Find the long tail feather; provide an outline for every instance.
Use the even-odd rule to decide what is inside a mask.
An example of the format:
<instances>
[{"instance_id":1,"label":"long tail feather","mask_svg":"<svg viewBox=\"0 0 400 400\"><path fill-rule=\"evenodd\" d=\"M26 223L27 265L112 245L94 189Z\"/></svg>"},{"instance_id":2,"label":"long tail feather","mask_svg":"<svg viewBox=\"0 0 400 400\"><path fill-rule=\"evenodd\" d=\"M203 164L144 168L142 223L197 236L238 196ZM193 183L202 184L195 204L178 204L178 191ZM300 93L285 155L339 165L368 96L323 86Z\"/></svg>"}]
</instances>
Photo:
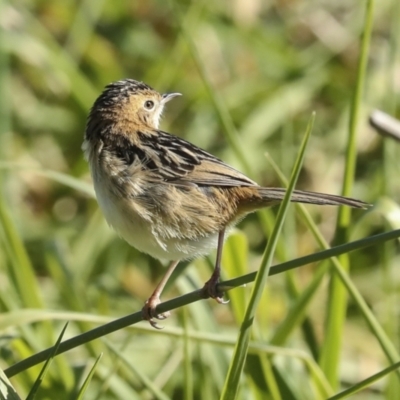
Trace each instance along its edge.
<instances>
[{"instance_id":1,"label":"long tail feather","mask_svg":"<svg viewBox=\"0 0 400 400\"><path fill-rule=\"evenodd\" d=\"M369 204L359 200L351 198L336 195L320 193L295 190L292 195L291 200L293 202L313 204L324 205L345 205L356 208L362 208L366 209L370 206ZM262 196L264 201L271 201L278 200L276 201L282 200L286 192L285 188L260 188L259 192Z\"/></svg>"}]
</instances>

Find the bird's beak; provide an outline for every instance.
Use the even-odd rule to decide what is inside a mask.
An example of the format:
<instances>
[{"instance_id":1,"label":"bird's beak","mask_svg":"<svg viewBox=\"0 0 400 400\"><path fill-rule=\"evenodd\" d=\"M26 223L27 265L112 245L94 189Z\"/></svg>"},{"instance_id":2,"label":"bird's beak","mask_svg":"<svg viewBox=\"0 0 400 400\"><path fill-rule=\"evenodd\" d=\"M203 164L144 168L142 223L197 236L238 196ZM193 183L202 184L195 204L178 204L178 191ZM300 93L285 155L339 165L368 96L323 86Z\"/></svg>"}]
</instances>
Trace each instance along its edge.
<instances>
[{"instance_id":1,"label":"bird's beak","mask_svg":"<svg viewBox=\"0 0 400 400\"><path fill-rule=\"evenodd\" d=\"M162 100L160 101L164 104L168 102L175 97L183 95L180 93L167 93L162 95Z\"/></svg>"}]
</instances>

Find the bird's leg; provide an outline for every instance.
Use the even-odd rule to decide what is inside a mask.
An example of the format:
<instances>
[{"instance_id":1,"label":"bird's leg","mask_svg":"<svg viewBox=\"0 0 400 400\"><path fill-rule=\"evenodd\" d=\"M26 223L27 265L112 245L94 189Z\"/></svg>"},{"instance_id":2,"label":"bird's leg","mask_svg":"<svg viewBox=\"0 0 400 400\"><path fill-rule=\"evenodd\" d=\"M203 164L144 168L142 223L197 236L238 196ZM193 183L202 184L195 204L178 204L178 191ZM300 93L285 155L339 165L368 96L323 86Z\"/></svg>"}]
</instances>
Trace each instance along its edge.
<instances>
[{"instance_id":1,"label":"bird's leg","mask_svg":"<svg viewBox=\"0 0 400 400\"><path fill-rule=\"evenodd\" d=\"M153 327L158 329L162 329L162 327L158 326L154 318L162 320L167 318L171 314L168 312L161 314L156 314L156 308L159 303L160 305L160 296L166 284L179 262L180 261L172 261L168 269L160 282L159 282L151 296L147 300L142 310L143 319L148 321Z\"/></svg>"},{"instance_id":2,"label":"bird's leg","mask_svg":"<svg viewBox=\"0 0 400 400\"><path fill-rule=\"evenodd\" d=\"M205 284L203 288L204 297L210 297L216 300L217 302L223 304L228 302L223 299L223 294L216 289L220 279L221 269L222 249L223 251L224 238L225 230L219 231L218 240L217 251L215 267L213 272L210 278Z\"/></svg>"}]
</instances>

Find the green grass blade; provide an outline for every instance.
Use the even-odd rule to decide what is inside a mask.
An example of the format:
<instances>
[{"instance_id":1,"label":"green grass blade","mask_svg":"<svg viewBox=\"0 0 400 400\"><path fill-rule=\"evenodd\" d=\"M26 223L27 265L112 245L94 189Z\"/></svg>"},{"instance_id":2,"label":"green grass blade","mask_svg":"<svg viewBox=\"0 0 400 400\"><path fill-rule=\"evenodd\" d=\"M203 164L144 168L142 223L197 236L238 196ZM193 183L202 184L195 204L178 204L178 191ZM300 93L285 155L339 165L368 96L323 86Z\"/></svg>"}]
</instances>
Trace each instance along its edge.
<instances>
[{"instance_id":1,"label":"green grass blade","mask_svg":"<svg viewBox=\"0 0 400 400\"><path fill-rule=\"evenodd\" d=\"M99 362L103 355L103 353L100 353L91 369L82 386L81 389L80 389L77 397L76 400L83 400L83 397L86 391L89 386L90 382L91 381L97 366Z\"/></svg>"},{"instance_id":2,"label":"green grass blade","mask_svg":"<svg viewBox=\"0 0 400 400\"><path fill-rule=\"evenodd\" d=\"M26 43L33 48L40 48L44 47L46 50L43 58L51 70L57 71L61 71L69 77L71 94L82 109L86 110L97 96L98 92L94 85L79 67L74 60L63 48L53 35L36 15L30 9L26 8L20 10L26 24L29 29L30 35L14 35L9 31L8 43L13 45L7 49L11 54L25 51Z\"/></svg>"},{"instance_id":3,"label":"green grass blade","mask_svg":"<svg viewBox=\"0 0 400 400\"><path fill-rule=\"evenodd\" d=\"M335 389L339 384L338 372L344 325L346 315L347 301L347 296L346 291L341 281L334 274L331 279L328 303L328 312L326 322L325 340L321 349L320 360L321 365L327 376L331 384ZM346 147L346 162L342 193L345 196L350 195L353 187L355 173L356 159L356 143L357 131L365 81L368 56L373 24L373 18L374 0L368 0L366 3L366 9L365 22L358 68L356 86L352 103L350 116L348 140ZM335 242L340 244L348 240L351 217L351 209L347 207L340 207L338 215L336 236ZM350 266L348 256L344 254L340 259L341 268L345 271L349 271Z\"/></svg>"},{"instance_id":4,"label":"green grass blade","mask_svg":"<svg viewBox=\"0 0 400 400\"><path fill-rule=\"evenodd\" d=\"M244 275L247 271L248 249L248 244L246 236L241 231L234 231L227 239L224 245L223 254L222 258L223 262L224 278L231 278ZM242 321L245 311L248 295L248 291L243 287L233 291L229 291L229 303L233 313L235 320L238 324Z\"/></svg>"},{"instance_id":5,"label":"green grass blade","mask_svg":"<svg viewBox=\"0 0 400 400\"><path fill-rule=\"evenodd\" d=\"M89 0L86 0L79 3L77 11L75 14L75 18L69 30L64 46L65 52L69 54L75 63L78 65L92 38L95 34L96 24L97 24L103 10L105 0L96 1L95 3Z\"/></svg>"},{"instance_id":6,"label":"green grass blade","mask_svg":"<svg viewBox=\"0 0 400 400\"><path fill-rule=\"evenodd\" d=\"M265 355L266 354L262 354L257 357L256 361L259 361L260 368L265 378L265 382L268 388L268 390L272 400L283 400L281 393L282 391L282 385L280 385L275 372L272 364L273 360L272 358ZM248 358L246 365L246 369L251 367L248 365L250 364L251 358ZM251 369L248 374L252 375ZM249 348L250 351L250 345Z\"/></svg>"},{"instance_id":7,"label":"green grass blade","mask_svg":"<svg viewBox=\"0 0 400 400\"><path fill-rule=\"evenodd\" d=\"M1 369L0 370L0 400L21 400L21 399L10 382L7 377Z\"/></svg>"},{"instance_id":8,"label":"green grass blade","mask_svg":"<svg viewBox=\"0 0 400 400\"><path fill-rule=\"evenodd\" d=\"M132 361L130 360L112 344L109 340L105 341L108 348L117 356L119 360L123 361L126 366L132 371L153 396L154 399L161 400L170 400L170 398L156 386L153 383L151 379L146 376L143 372L141 372L140 368L136 367Z\"/></svg>"},{"instance_id":9,"label":"green grass blade","mask_svg":"<svg viewBox=\"0 0 400 400\"><path fill-rule=\"evenodd\" d=\"M327 400L336 400L343 399L366 388L375 382L381 379L390 373L400 368L400 361L394 364L375 374L366 379L335 395L328 398Z\"/></svg>"},{"instance_id":10,"label":"green grass blade","mask_svg":"<svg viewBox=\"0 0 400 400\"><path fill-rule=\"evenodd\" d=\"M295 328L299 326L306 316L306 312L307 308L320 285L328 269L327 263L325 266L320 266L316 271L311 282L303 292L299 296L296 300L283 321L276 329L270 341L271 345L283 345L287 340Z\"/></svg>"},{"instance_id":11,"label":"green grass blade","mask_svg":"<svg viewBox=\"0 0 400 400\"><path fill-rule=\"evenodd\" d=\"M212 83L207 73L203 62L193 41L192 37L191 28L187 25L187 21L182 16L180 8L176 1L172 0L171 3L176 14L178 16L181 32L187 43L188 47L209 95L213 103L224 129L224 133L231 147L247 174L251 176L252 174L252 168L249 162L246 158L242 150L243 145L242 144L238 132L226 107L224 102L218 93L213 87Z\"/></svg>"},{"instance_id":12,"label":"green grass blade","mask_svg":"<svg viewBox=\"0 0 400 400\"><path fill-rule=\"evenodd\" d=\"M0 158L5 159L9 159L13 156L9 150L11 146L12 119L12 107L10 103L10 94L12 90L11 72L10 63L10 58L7 52L3 51L3 47L7 39L7 35L4 28L0 30L0 136L1 140L0 153ZM3 15L8 7L7 2L2 1L0 4L0 14ZM4 174L0 174L0 183L2 186L4 179Z\"/></svg>"},{"instance_id":13,"label":"green grass blade","mask_svg":"<svg viewBox=\"0 0 400 400\"><path fill-rule=\"evenodd\" d=\"M184 328L183 340L184 366L183 364L184 372L184 400L193 400L194 391L193 390L193 371L192 367L191 346L191 342L189 334L189 313L187 307L182 310L183 315L183 319L182 317Z\"/></svg>"},{"instance_id":14,"label":"green grass blade","mask_svg":"<svg viewBox=\"0 0 400 400\"><path fill-rule=\"evenodd\" d=\"M7 253L11 262L11 268L10 275L14 277L16 287L23 304L27 307L33 307L42 308L42 302L34 270L27 253L22 240L18 233L15 225L11 217L4 198L0 195L0 232L3 231L0 235Z\"/></svg>"},{"instance_id":15,"label":"green grass blade","mask_svg":"<svg viewBox=\"0 0 400 400\"><path fill-rule=\"evenodd\" d=\"M66 330L68 326L68 323L66 323L63 328L53 348L52 352L49 356L42 368L40 373L30 391L28 395L26 400L33 400L51 364L53 360L57 353L60 344Z\"/></svg>"},{"instance_id":16,"label":"green grass blade","mask_svg":"<svg viewBox=\"0 0 400 400\"><path fill-rule=\"evenodd\" d=\"M222 394L220 399L227 400L231 400L237 398L239 390L239 385L241 376L247 355L251 332L251 328L253 323L257 307L266 283L273 257L274 252L287 210L289 206L291 193L293 192L301 168L305 153L306 146L311 133L315 115L313 115L308 126L294 166L291 179L289 183L287 192L279 208L276 222L273 233L269 239L250 297L235 349L225 382Z\"/></svg>"},{"instance_id":17,"label":"green grass blade","mask_svg":"<svg viewBox=\"0 0 400 400\"><path fill-rule=\"evenodd\" d=\"M43 176L56 182L69 187L73 189L81 192L85 194L90 197L94 198L95 196L94 190L92 185L70 175L63 173L42 168L35 166L25 165L18 163L12 162L8 162L0 161L0 169L13 170L24 170L35 171L39 175Z\"/></svg>"}]
</instances>

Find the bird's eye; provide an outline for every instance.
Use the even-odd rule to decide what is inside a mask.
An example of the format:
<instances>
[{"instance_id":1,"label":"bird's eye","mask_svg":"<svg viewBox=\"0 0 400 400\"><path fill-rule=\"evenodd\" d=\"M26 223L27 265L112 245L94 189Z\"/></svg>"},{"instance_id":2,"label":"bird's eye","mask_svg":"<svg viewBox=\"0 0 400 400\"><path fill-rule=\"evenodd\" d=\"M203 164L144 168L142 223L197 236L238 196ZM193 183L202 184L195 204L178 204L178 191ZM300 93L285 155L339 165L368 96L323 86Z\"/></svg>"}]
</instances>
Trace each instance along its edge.
<instances>
[{"instance_id":1,"label":"bird's eye","mask_svg":"<svg viewBox=\"0 0 400 400\"><path fill-rule=\"evenodd\" d=\"M155 104L154 103L152 100L148 100L144 103L144 107L148 110L152 110L153 109Z\"/></svg>"}]
</instances>

